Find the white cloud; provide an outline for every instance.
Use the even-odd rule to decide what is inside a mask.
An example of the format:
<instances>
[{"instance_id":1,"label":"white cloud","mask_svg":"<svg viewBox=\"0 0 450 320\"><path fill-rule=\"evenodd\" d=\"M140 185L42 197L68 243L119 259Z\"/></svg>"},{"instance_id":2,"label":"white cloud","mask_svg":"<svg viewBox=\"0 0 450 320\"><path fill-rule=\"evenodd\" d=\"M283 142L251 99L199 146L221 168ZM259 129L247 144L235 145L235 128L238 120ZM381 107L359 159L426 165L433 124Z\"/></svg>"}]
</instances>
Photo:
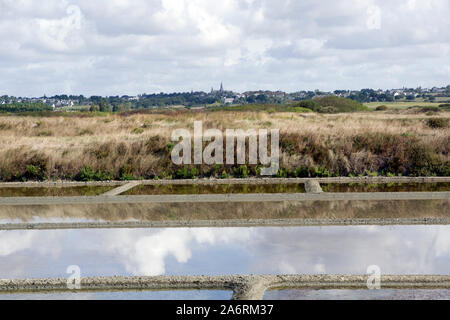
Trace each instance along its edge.
<instances>
[{"instance_id":1,"label":"white cloud","mask_svg":"<svg viewBox=\"0 0 450 320\"><path fill-rule=\"evenodd\" d=\"M206 90L223 80L226 88L240 91L259 88L292 91L303 89L325 89L406 86L431 86L448 84L448 73L442 72L450 63L450 4L447 0L399 1L370 0L316 1L224 0L217 2L205 0L135 0L131 1L117 0L42 0L0 0L0 94L35 95L62 93L73 93L114 95L161 91ZM386 75L385 70L393 70L394 66L407 71Z\"/></svg>"}]
</instances>

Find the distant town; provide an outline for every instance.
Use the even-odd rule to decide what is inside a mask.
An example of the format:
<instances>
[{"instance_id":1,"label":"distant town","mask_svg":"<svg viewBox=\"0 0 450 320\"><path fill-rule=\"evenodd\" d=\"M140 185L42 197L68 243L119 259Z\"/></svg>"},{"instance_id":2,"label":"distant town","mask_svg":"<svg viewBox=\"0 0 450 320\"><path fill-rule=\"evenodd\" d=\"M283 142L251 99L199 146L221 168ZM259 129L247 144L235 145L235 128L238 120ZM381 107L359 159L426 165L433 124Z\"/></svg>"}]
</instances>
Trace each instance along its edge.
<instances>
[{"instance_id":1,"label":"distant town","mask_svg":"<svg viewBox=\"0 0 450 320\"><path fill-rule=\"evenodd\" d=\"M317 90L313 91L300 91L289 93L281 91L270 91L266 90L248 91L241 93L226 90L221 82L218 90L213 88L208 92L198 91L194 92L141 94L136 96L96 96L86 97L82 95L62 95L35 97L17 97L5 95L0 96L0 112L7 112L36 111L42 110L67 111L75 110L98 111L110 111L117 112L138 109L175 108L200 109L232 105L255 104L287 104L298 101L333 95L350 99L363 103L379 102L416 101L439 102L450 103L450 84L445 87L421 88L406 88L382 90L369 89L355 90L337 90L330 92Z\"/></svg>"}]
</instances>

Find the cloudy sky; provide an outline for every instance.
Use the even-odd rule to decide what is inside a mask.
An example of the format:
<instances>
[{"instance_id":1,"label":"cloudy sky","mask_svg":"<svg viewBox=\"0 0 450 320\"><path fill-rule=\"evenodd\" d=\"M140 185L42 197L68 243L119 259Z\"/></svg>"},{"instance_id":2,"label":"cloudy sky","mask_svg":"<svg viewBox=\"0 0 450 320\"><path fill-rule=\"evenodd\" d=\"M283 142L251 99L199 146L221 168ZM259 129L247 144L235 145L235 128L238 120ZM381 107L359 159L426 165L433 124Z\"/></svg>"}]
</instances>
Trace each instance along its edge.
<instances>
[{"instance_id":1,"label":"cloudy sky","mask_svg":"<svg viewBox=\"0 0 450 320\"><path fill-rule=\"evenodd\" d=\"M450 83L450 1L446 0L276 0L15 0L0 0L0 95L35 96L63 93L93 95L112 95L199 90L208 91L213 85L216 89L222 80L226 89L241 91L259 89L294 91L309 89L333 90L342 89L445 86Z\"/></svg>"}]
</instances>

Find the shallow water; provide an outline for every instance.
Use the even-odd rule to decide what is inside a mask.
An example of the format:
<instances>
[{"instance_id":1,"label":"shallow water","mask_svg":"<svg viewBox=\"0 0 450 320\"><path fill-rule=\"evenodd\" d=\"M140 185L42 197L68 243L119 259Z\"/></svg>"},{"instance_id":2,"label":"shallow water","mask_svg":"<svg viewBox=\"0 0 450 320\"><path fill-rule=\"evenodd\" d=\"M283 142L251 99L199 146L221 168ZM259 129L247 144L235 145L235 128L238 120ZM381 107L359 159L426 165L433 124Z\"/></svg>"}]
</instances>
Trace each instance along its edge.
<instances>
[{"instance_id":1,"label":"shallow water","mask_svg":"<svg viewBox=\"0 0 450 320\"><path fill-rule=\"evenodd\" d=\"M257 193L305 193L304 184L263 184L259 185L255 184L244 184L204 185L175 185L141 185L133 188L123 193L122 195L162 195L169 194L167 195L186 194L229 194L238 193L242 194Z\"/></svg>"},{"instance_id":2,"label":"shallow water","mask_svg":"<svg viewBox=\"0 0 450 320\"><path fill-rule=\"evenodd\" d=\"M232 291L212 290L169 290L167 291L107 291L101 292L91 291L69 292L36 293L26 293L0 294L0 300L230 300L232 295Z\"/></svg>"},{"instance_id":3,"label":"shallow water","mask_svg":"<svg viewBox=\"0 0 450 320\"><path fill-rule=\"evenodd\" d=\"M227 185L141 185L133 188L123 193L123 195L155 195L194 194L228 194L239 193L243 194L254 193L305 193L304 184L263 184L259 185L253 184L231 184ZM368 184L364 183L358 184L354 183L350 184L339 184L320 184L325 192L427 192L450 191L450 183L399 183L377 184Z\"/></svg>"},{"instance_id":4,"label":"shallow water","mask_svg":"<svg viewBox=\"0 0 450 320\"><path fill-rule=\"evenodd\" d=\"M399 183L377 184L358 184L355 183L351 184L320 184L324 192L437 192L450 191L450 183Z\"/></svg>"},{"instance_id":5,"label":"shallow water","mask_svg":"<svg viewBox=\"0 0 450 320\"><path fill-rule=\"evenodd\" d=\"M116 187L108 186L78 186L76 187L16 187L4 187L0 188L0 197L29 197L62 196L93 196L100 195Z\"/></svg>"},{"instance_id":6,"label":"shallow water","mask_svg":"<svg viewBox=\"0 0 450 320\"><path fill-rule=\"evenodd\" d=\"M369 265L378 265L384 274L450 274L450 226L346 226L342 227L279 227L257 228L190 228L168 229L106 229L52 230L0 231L0 278L22 278L67 277L66 271L69 265L79 265L82 276L147 275L214 275L239 274L365 274Z\"/></svg>"},{"instance_id":7,"label":"shallow water","mask_svg":"<svg viewBox=\"0 0 450 320\"><path fill-rule=\"evenodd\" d=\"M369 290L348 290L344 289L322 290L296 289L292 289L288 290L276 290L266 291L263 297L263 300L450 300L450 290L446 289L416 289L412 290L404 289L391 289Z\"/></svg>"},{"instance_id":8,"label":"shallow water","mask_svg":"<svg viewBox=\"0 0 450 320\"><path fill-rule=\"evenodd\" d=\"M13 223L66 222L92 222L167 221L212 220L225 220L234 219L238 220L259 219L330 219L405 218L450 218L450 200L412 200L390 201L309 201L259 202L189 203L146 203L142 204L130 203L123 204L59 205L24 206L0 206L0 224Z\"/></svg>"}]
</instances>

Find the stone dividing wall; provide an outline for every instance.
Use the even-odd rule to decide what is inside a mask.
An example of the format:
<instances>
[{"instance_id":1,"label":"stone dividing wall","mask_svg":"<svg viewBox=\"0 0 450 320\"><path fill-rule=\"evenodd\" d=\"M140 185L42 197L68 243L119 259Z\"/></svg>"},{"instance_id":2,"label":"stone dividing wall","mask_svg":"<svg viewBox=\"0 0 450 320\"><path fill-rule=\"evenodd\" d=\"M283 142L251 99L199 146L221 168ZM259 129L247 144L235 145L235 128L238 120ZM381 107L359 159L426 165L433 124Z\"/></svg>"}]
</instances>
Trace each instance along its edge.
<instances>
[{"instance_id":1,"label":"stone dividing wall","mask_svg":"<svg viewBox=\"0 0 450 320\"><path fill-rule=\"evenodd\" d=\"M305 183L312 180L325 184L330 183L340 183L344 184L349 183L427 183L450 182L450 177L332 177L330 178L253 178L231 179L191 179L169 180L149 180L127 181L91 181L87 182L69 181L17 182L0 182L0 187L53 187L97 186L121 186L133 182L145 185L184 185L199 184L203 185L214 184L298 184Z\"/></svg>"},{"instance_id":2,"label":"stone dividing wall","mask_svg":"<svg viewBox=\"0 0 450 320\"><path fill-rule=\"evenodd\" d=\"M19 205L35 205L100 204L139 203L180 203L235 202L263 202L286 201L325 201L348 200L421 200L443 200L450 199L450 192L380 192L372 193L368 192L358 193L354 192L342 193L323 193L280 193L266 194L262 193L248 194L210 194L188 195L149 195L83 196L61 197L0 197L0 205L6 205L10 206Z\"/></svg>"},{"instance_id":3,"label":"stone dividing wall","mask_svg":"<svg viewBox=\"0 0 450 320\"><path fill-rule=\"evenodd\" d=\"M299 288L306 289L367 289L367 275L230 275L228 276L167 276L145 277L97 277L81 279L81 291L89 290L98 291L115 290L113 291L130 290L187 290L191 289L216 290L233 290L233 300L261 300L265 291L271 289ZM450 276L434 275L381 275L381 287L385 289L450 289ZM57 292L70 291L67 287L67 280L63 278L54 278L52 279L0 279L0 293L18 293Z\"/></svg>"},{"instance_id":4,"label":"stone dividing wall","mask_svg":"<svg viewBox=\"0 0 450 320\"><path fill-rule=\"evenodd\" d=\"M101 229L124 228L208 228L261 227L285 227L289 226L293 227L310 226L334 226L367 225L450 225L450 218L369 218L363 219L262 219L240 220L231 219L229 220L209 220L157 221L105 222L83 222L27 223L10 223L0 224L0 230L45 230L68 229Z\"/></svg>"}]
</instances>

